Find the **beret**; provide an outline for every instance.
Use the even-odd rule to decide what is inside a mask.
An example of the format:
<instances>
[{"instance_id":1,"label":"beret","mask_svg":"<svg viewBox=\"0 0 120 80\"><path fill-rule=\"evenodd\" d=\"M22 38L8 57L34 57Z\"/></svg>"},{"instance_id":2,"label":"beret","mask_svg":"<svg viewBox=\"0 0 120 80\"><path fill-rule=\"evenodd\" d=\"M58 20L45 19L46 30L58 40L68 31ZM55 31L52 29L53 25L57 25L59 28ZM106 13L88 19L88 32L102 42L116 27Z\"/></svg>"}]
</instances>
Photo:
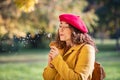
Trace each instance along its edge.
<instances>
[{"instance_id":1,"label":"beret","mask_svg":"<svg viewBox=\"0 0 120 80\"><path fill-rule=\"evenodd\" d=\"M85 24L79 16L72 14L61 14L60 16L59 14L59 19L60 21L64 21L71 25L82 32L83 33L87 33L88 31L88 30Z\"/></svg>"}]
</instances>

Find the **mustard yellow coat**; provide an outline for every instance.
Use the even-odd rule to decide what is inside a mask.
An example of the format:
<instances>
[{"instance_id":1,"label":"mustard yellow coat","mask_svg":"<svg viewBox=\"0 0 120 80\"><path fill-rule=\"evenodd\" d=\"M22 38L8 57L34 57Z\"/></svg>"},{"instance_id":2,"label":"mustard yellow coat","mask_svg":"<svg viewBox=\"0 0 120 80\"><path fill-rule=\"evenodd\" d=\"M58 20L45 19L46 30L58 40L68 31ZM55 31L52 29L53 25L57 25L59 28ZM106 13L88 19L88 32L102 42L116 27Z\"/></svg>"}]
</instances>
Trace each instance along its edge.
<instances>
[{"instance_id":1,"label":"mustard yellow coat","mask_svg":"<svg viewBox=\"0 0 120 80\"><path fill-rule=\"evenodd\" d=\"M63 55L63 50L61 49L59 49L59 55L58 55L52 60L51 64L55 65L54 66L54 68L52 68L48 66L44 69L43 76L44 80L91 80L92 76L92 72L94 68L95 55L95 51L94 47L90 46L92 45L86 44L84 45L81 50L79 54L80 55L77 55L77 51L78 51L82 44L80 45L79 45L72 47Z\"/></svg>"}]
</instances>

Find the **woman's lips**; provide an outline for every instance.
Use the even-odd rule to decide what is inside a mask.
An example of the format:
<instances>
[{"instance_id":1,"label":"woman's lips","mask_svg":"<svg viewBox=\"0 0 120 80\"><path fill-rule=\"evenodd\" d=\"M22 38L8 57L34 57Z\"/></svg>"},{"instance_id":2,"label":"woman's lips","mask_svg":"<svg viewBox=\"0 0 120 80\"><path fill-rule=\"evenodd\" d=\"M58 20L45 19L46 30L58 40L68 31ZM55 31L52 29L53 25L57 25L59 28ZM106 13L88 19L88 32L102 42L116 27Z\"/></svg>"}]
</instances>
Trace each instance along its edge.
<instances>
[{"instance_id":1,"label":"woman's lips","mask_svg":"<svg viewBox=\"0 0 120 80\"><path fill-rule=\"evenodd\" d=\"M64 36L64 34L60 34L60 36Z\"/></svg>"}]
</instances>

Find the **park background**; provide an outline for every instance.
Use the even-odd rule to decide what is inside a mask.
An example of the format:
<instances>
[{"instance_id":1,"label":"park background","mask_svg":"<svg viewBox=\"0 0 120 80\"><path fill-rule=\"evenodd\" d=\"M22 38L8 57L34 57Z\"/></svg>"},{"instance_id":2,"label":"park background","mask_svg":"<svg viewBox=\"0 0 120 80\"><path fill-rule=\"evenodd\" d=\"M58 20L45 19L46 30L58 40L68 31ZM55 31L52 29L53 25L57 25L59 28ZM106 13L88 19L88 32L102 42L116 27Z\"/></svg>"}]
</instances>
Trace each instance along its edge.
<instances>
[{"instance_id":1,"label":"park background","mask_svg":"<svg viewBox=\"0 0 120 80\"><path fill-rule=\"evenodd\" d=\"M59 22L58 17L61 13L73 13L79 15L83 19L87 26L89 30L89 33L93 38L99 50L99 51L96 55L96 61L100 62L104 68L106 73L106 77L105 80L120 80L120 45L119 41L120 33L120 0L0 0L0 80L43 80L42 75L42 73L44 69L47 64L47 57L49 50L49 43L55 38L55 34L57 31L57 27L59 26Z\"/></svg>"}]
</instances>

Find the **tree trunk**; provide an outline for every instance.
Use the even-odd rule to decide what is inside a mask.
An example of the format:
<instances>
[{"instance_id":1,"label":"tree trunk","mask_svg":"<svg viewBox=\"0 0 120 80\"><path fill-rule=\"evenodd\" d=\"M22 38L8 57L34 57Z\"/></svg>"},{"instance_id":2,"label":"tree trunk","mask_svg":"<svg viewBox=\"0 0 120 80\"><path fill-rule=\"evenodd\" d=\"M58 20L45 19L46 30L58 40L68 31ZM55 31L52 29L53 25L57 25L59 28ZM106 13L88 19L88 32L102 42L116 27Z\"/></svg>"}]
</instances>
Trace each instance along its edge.
<instances>
[{"instance_id":1,"label":"tree trunk","mask_svg":"<svg viewBox=\"0 0 120 80\"><path fill-rule=\"evenodd\" d=\"M120 32L118 31L120 31L119 24L119 18L116 17L115 20L115 24L116 36L116 49L119 50L120 50L120 46L119 41Z\"/></svg>"}]
</instances>

